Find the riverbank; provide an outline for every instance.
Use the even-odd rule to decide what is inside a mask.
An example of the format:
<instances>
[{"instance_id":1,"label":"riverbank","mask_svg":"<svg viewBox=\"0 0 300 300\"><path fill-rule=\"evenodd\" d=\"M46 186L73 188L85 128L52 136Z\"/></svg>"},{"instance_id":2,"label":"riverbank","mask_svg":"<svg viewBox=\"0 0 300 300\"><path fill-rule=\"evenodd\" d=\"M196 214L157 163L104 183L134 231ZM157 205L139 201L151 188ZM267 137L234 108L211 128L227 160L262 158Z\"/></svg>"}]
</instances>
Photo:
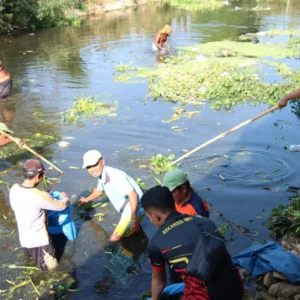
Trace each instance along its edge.
<instances>
[{"instance_id":1,"label":"riverbank","mask_svg":"<svg viewBox=\"0 0 300 300\"><path fill-rule=\"evenodd\" d=\"M102 15L106 13L118 10L123 10L148 4L148 5L152 6L156 3L161 2L161 0L105 0L101 1L97 0L91 1L69 0L49 1L33 1L29 3L24 0L18 0L14 6L10 5L8 0L2 0L0 3L0 34L6 34L18 29L30 29L35 30L41 28L71 25L76 27L80 26L82 18L83 18L93 15Z\"/></svg>"}]
</instances>

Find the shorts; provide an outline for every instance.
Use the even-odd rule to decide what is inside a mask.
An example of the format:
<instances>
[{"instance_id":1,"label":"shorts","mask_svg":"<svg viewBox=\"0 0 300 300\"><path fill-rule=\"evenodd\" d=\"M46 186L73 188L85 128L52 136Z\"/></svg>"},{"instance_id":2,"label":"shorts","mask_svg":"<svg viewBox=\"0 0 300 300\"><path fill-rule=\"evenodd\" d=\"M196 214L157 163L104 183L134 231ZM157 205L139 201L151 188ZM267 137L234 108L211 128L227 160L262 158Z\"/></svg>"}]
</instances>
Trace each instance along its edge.
<instances>
[{"instance_id":1,"label":"shorts","mask_svg":"<svg viewBox=\"0 0 300 300\"><path fill-rule=\"evenodd\" d=\"M32 248L23 248L24 252L26 256L31 258L39 269L44 270L51 270L55 269L58 265L58 262L55 255L55 249L52 244L53 243L48 243L50 244L44 246Z\"/></svg>"},{"instance_id":2,"label":"shorts","mask_svg":"<svg viewBox=\"0 0 300 300\"><path fill-rule=\"evenodd\" d=\"M154 42L152 45L152 50L155 52L161 51L160 50L155 44Z\"/></svg>"},{"instance_id":3,"label":"shorts","mask_svg":"<svg viewBox=\"0 0 300 300\"><path fill-rule=\"evenodd\" d=\"M128 210L123 213L122 212L121 218L114 231L114 234L119 235L117 236L127 237L131 235L130 227L131 223L131 212L132 211ZM143 209L139 209L137 216L139 224L140 223L141 223L145 215L144 211Z\"/></svg>"}]
</instances>

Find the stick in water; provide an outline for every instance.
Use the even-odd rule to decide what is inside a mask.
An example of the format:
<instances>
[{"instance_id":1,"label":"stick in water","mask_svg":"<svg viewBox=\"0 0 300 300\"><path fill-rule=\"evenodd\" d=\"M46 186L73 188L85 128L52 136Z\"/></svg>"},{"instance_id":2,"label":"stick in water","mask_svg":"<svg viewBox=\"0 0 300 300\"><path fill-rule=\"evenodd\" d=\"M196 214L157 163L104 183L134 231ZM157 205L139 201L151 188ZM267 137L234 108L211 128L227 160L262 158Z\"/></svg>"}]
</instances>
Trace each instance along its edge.
<instances>
[{"instance_id":1,"label":"stick in water","mask_svg":"<svg viewBox=\"0 0 300 300\"><path fill-rule=\"evenodd\" d=\"M187 157L203 148L219 139L224 137L230 133L235 131L243 127L260 118L278 109L278 105L276 105L271 108L248 120L224 132L212 139L208 141L194 149L188 152L171 163L169 166L171 166L177 163Z\"/></svg>"},{"instance_id":2,"label":"stick in water","mask_svg":"<svg viewBox=\"0 0 300 300\"><path fill-rule=\"evenodd\" d=\"M58 172L62 173L64 172L57 167L44 157L26 145L23 145L22 149L23 148L27 150L45 162L52 167L58 171ZM5 132L5 131L0 130L0 133L4 135L15 142L16 142L14 138L15 137L13 137Z\"/></svg>"}]
</instances>

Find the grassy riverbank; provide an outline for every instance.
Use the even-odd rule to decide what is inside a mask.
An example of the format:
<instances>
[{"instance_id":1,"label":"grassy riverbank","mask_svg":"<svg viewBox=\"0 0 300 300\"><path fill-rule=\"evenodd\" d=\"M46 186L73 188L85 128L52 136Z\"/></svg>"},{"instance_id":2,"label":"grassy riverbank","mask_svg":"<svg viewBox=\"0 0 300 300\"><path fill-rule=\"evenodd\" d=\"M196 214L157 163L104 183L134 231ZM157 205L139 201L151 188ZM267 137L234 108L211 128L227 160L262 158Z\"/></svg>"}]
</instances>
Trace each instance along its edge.
<instances>
[{"instance_id":1,"label":"grassy riverbank","mask_svg":"<svg viewBox=\"0 0 300 300\"><path fill-rule=\"evenodd\" d=\"M28 28L34 30L40 28L69 25L76 26L80 26L82 17L94 14L102 14L109 11L128 8L148 3L159 2L156 0L76 0L33 0L29 1L23 0L17 0L13 1L7 0L0 0L0 34L6 34L17 29L26 29Z\"/></svg>"}]
</instances>

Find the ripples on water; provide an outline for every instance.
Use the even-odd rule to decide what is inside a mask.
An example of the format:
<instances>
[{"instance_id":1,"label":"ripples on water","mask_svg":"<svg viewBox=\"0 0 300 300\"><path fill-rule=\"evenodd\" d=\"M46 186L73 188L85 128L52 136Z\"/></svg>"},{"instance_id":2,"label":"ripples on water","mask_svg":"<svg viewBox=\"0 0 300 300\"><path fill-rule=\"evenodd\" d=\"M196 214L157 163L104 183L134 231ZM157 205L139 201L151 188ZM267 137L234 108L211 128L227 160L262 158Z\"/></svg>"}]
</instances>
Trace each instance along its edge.
<instances>
[{"instance_id":1,"label":"ripples on water","mask_svg":"<svg viewBox=\"0 0 300 300\"><path fill-rule=\"evenodd\" d=\"M250 107L246 105L235 108L232 113L211 111L208 107L201 109L201 114L190 120L182 119L174 123L167 124L160 122L171 117L174 104L167 102L153 102L151 98L146 101L147 83L131 84L114 82L114 66L120 63L153 66L156 61L150 48L155 34L167 21L174 27L170 42L176 52L179 47L228 38L233 40L242 33L291 28L300 25L299 14L294 9L291 16L285 16L285 7L275 8L268 12L250 12L246 10L235 11L231 8L209 14L191 13L164 8L144 6L138 9L112 13L103 17L87 20L81 28L55 28L38 31L34 36L24 35L0 37L0 57L13 76L14 84L12 99L0 105L0 121L5 121L21 136L28 137L37 132L59 136L74 136L69 149L62 150L53 145L54 153L50 154L47 149L40 149L41 153L56 162L66 172L56 189L65 190L71 194L78 194L96 182L84 171L69 169L70 165L80 167L83 153L92 148L99 148L106 159L107 164L123 169L133 176L143 177L149 186L156 184L148 171L138 168L140 157L145 161L157 153L182 155L185 149L190 150L224 131L261 112L266 106ZM219 225L225 222L214 211L221 212L225 218L260 234L257 240L263 242L268 236L268 231L263 224L272 208L279 203L287 203L285 191L288 185L299 185L297 171L300 166L299 154L284 150L284 145L299 144L299 123L288 107L253 123L202 150L180 164L188 173L194 187L212 206L212 217ZM75 272L81 290L72 294L69 299L100 299L93 285L105 276L105 266L109 265L110 257L103 252L103 246L118 217L115 212L102 222L76 220L81 230L77 241L68 244L67 253L61 265L68 270L76 264ZM81 124L69 126L62 122L60 112L70 107L75 96L83 93L93 96L108 93L113 101L118 100L118 117L87 121ZM150 270L145 254L141 254L137 263L142 271L124 278L125 282L117 281L109 286L107 295L101 295L101 299L138 299L138 295L150 287ZM6 253L1 263L17 262L22 266L23 258L18 251L12 251L19 246L16 233L9 222L0 218L0 228L6 234L0 236L0 244L5 246L1 253ZM237 232L235 245L228 245L235 253L250 245L253 241ZM143 225L147 234L152 235L155 230L146 219ZM5 177L11 184L22 179L13 173ZM182 133L176 133L170 128L174 125L188 128ZM281 128L272 125L280 119L287 121ZM128 150L129 146L141 144L141 151ZM0 202L8 209L6 191ZM275 77L272 71L267 80L273 82ZM1 278L6 278L7 274L0 270ZM298 63L294 60L290 60L292 67ZM222 180L218 174L223 175L226 181ZM127 274L125 268L120 274ZM210 191L202 187L211 187ZM217 158L214 163L207 163ZM272 37L264 41L272 41Z\"/></svg>"}]
</instances>

